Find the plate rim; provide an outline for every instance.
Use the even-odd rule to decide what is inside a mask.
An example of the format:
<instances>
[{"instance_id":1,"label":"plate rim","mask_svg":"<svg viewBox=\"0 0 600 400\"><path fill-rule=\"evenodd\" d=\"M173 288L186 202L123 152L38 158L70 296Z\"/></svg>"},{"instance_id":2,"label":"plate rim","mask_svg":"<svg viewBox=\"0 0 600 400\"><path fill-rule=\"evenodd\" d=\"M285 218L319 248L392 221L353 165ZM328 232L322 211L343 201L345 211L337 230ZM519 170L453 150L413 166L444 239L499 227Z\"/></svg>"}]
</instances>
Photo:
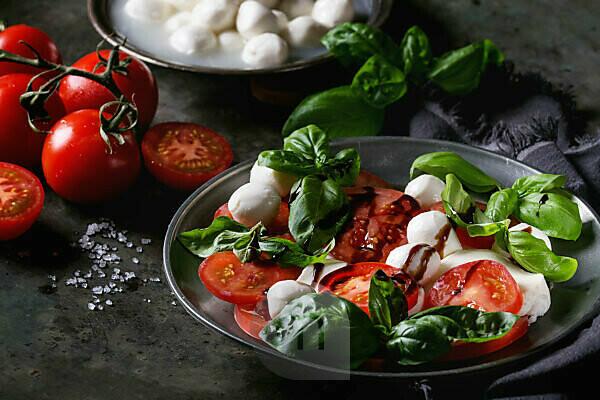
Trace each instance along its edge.
<instances>
[{"instance_id":1,"label":"plate rim","mask_svg":"<svg viewBox=\"0 0 600 400\"><path fill-rule=\"evenodd\" d=\"M376 378L417 379L454 376L485 372L496 370L527 361L541 355L557 345L566 338L578 331L600 313L600 296L596 298L590 310L568 330L553 338L549 342L530 350L500 359L477 364L433 371L402 372L377 372L341 369L290 357L269 347L260 345L229 332L198 313L194 305L189 302L178 286L173 275L170 261L171 245L175 239L175 231L182 221L181 217L200 194L210 187L247 168L255 162L251 159L239 163L208 181L191 193L174 214L167 228L163 245L163 269L169 286L188 314L207 327L263 354L273 356L282 360L316 370L325 371L334 374L368 378ZM442 140L413 138L404 136L375 136L371 137L363 137L341 138L333 140L332 145L347 145L352 144L357 147L360 143L393 140L407 143L416 142L427 144L455 147L473 151L502 160L508 160L534 173L543 173L539 170L525 163L488 150L461 143ZM600 224L600 218L598 214L590 204L579 196L572 196L584 204L591 213L596 222Z\"/></svg>"}]
</instances>

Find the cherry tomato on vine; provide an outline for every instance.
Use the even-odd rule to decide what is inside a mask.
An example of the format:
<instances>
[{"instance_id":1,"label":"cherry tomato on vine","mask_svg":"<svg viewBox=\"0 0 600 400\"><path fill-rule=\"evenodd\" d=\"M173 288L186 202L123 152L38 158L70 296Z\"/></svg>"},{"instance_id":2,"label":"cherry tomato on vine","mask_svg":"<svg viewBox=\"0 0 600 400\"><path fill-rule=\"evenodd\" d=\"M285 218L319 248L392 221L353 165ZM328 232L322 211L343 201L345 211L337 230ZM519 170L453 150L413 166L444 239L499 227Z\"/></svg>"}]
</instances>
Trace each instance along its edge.
<instances>
[{"instance_id":1,"label":"cherry tomato on vine","mask_svg":"<svg viewBox=\"0 0 600 400\"><path fill-rule=\"evenodd\" d=\"M127 99L135 103L139 111L139 120L138 125L143 128L147 128L150 124L155 115L158 103L158 90L154 76L148 67L143 62L120 51L119 58L121 60L131 57L131 61L127 68L127 75L114 71L112 75L117 86ZM68 113L84 109L99 109L103 104L116 100L113 95L105 86L83 77L69 75L60 82L59 94ZM105 67L101 66L94 70L100 62L97 53L93 52L76 61L72 66L85 71L100 74L105 71ZM99 54L105 59L109 58L110 50L103 50Z\"/></svg>"},{"instance_id":2,"label":"cherry tomato on vine","mask_svg":"<svg viewBox=\"0 0 600 400\"><path fill-rule=\"evenodd\" d=\"M170 187L181 190L192 190L228 168L232 164L233 154L231 146L225 138L208 128L190 123L183 123L169 122L156 125L145 134L142 143L142 151L146 167L156 179Z\"/></svg>"},{"instance_id":3,"label":"cherry tomato on vine","mask_svg":"<svg viewBox=\"0 0 600 400\"><path fill-rule=\"evenodd\" d=\"M21 105L19 101L20 96L25 92L28 84L34 76L30 74L10 74L0 77L0 161L13 163L28 167L39 165L45 135L33 131L28 123L27 112ZM51 121L37 124L37 128L48 131L57 119L64 115L64 108L57 95L52 95L46 103L46 109L52 117ZM37 79L32 88L37 89L41 85L42 79Z\"/></svg>"},{"instance_id":4,"label":"cherry tomato on vine","mask_svg":"<svg viewBox=\"0 0 600 400\"><path fill-rule=\"evenodd\" d=\"M125 143L121 145L111 135L112 153L109 153L107 145L100 136L100 122L98 110L81 110L70 114L63 118L54 125L44 145L42 156L42 168L48 184L58 195L68 200L80 203L98 203L112 198L123 192L133 184L140 172L141 162L138 146L132 132L128 131L123 135Z\"/></svg>"},{"instance_id":5,"label":"cherry tomato on vine","mask_svg":"<svg viewBox=\"0 0 600 400\"><path fill-rule=\"evenodd\" d=\"M12 164L0 162L0 240L11 240L21 235L27 231L39 216L43 207L44 199L44 190L39 180L33 173L19 166Z\"/></svg>"},{"instance_id":6,"label":"cherry tomato on vine","mask_svg":"<svg viewBox=\"0 0 600 400\"><path fill-rule=\"evenodd\" d=\"M35 49L40 54L43 59L56 64L62 63L62 58L56 45L48 35L42 31L36 28L22 24L9 27L0 32L0 49L28 58L35 58L34 52L24 44L20 42L23 41ZM15 73L20 73L37 74L43 71L42 69L10 62L0 62L0 76Z\"/></svg>"}]
</instances>

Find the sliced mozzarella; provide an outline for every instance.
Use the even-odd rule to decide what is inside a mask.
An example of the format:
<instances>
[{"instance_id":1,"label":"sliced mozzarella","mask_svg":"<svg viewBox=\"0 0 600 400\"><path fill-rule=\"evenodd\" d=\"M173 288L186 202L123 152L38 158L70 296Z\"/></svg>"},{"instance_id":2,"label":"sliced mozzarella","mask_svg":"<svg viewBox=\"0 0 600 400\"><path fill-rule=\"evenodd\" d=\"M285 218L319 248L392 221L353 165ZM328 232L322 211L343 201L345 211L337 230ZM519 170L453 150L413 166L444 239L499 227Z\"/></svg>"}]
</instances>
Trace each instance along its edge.
<instances>
[{"instance_id":1,"label":"sliced mozzarella","mask_svg":"<svg viewBox=\"0 0 600 400\"><path fill-rule=\"evenodd\" d=\"M269 313L271 318L275 318L288 303L297 298L309 293L314 293L315 291L311 286L292 280L284 280L276 283L267 290L267 301Z\"/></svg>"},{"instance_id":2,"label":"sliced mozzarella","mask_svg":"<svg viewBox=\"0 0 600 400\"><path fill-rule=\"evenodd\" d=\"M410 316L415 314L423 310L424 303L425 297L425 292L423 288L419 288L418 291L418 296L417 301L414 306L410 309L408 311L408 315Z\"/></svg>"},{"instance_id":3,"label":"sliced mozzarella","mask_svg":"<svg viewBox=\"0 0 600 400\"><path fill-rule=\"evenodd\" d=\"M437 211L429 211L420 214L411 219L407 227L407 238L409 243L423 243L428 244L436 248L440 254L440 257L446 257L454 252L462 249L460 241L449 220L444 213Z\"/></svg>"},{"instance_id":4,"label":"sliced mozzarella","mask_svg":"<svg viewBox=\"0 0 600 400\"><path fill-rule=\"evenodd\" d=\"M217 32L232 28L234 25L239 6L239 0L200 0L193 10L194 22L199 25L204 26L213 31Z\"/></svg>"},{"instance_id":5,"label":"sliced mozzarella","mask_svg":"<svg viewBox=\"0 0 600 400\"><path fill-rule=\"evenodd\" d=\"M288 56L288 45L281 37L273 33L265 33L255 36L246 43L242 53L242 59L246 64L257 67L271 67L283 64L286 60Z\"/></svg>"},{"instance_id":6,"label":"sliced mozzarella","mask_svg":"<svg viewBox=\"0 0 600 400\"><path fill-rule=\"evenodd\" d=\"M289 19L293 19L302 16L307 15L311 15L313 8L314 4L314 0L282 0L278 8L285 13Z\"/></svg>"},{"instance_id":7,"label":"sliced mozzarella","mask_svg":"<svg viewBox=\"0 0 600 400\"><path fill-rule=\"evenodd\" d=\"M528 316L531 324L539 317L543 316L549 310L551 301L549 288L542 274L528 272L513 263L506 257L500 254L490 250L463 250L454 253L441 261L440 275L452 268L471 262L481 260L491 260L504 265L511 274L519 287L523 296L523 304L518 314L522 316Z\"/></svg>"},{"instance_id":8,"label":"sliced mozzarella","mask_svg":"<svg viewBox=\"0 0 600 400\"><path fill-rule=\"evenodd\" d=\"M300 276L297 279L297 281L314 287L317 287L322 279L326 276L331 273L347 266L348 264L345 262L337 260L332 258L329 258L318 267L313 266L315 265L308 266L303 269Z\"/></svg>"},{"instance_id":9,"label":"sliced mozzarella","mask_svg":"<svg viewBox=\"0 0 600 400\"><path fill-rule=\"evenodd\" d=\"M279 33L279 27L277 18L273 12L262 4L256 1L246 1L241 4L237 15L236 26L238 31L244 38L249 39L265 33Z\"/></svg>"},{"instance_id":10,"label":"sliced mozzarella","mask_svg":"<svg viewBox=\"0 0 600 400\"><path fill-rule=\"evenodd\" d=\"M543 240L547 247L552 251L552 245L550 240L548 236L544 232L537 228L525 223L521 223L513 227L509 228L509 232L523 231L530 233L534 237L538 239Z\"/></svg>"},{"instance_id":11,"label":"sliced mozzarella","mask_svg":"<svg viewBox=\"0 0 600 400\"><path fill-rule=\"evenodd\" d=\"M170 17L166 20L164 25L167 32L172 33L184 26L191 24L193 18L191 12L183 11L177 13Z\"/></svg>"},{"instance_id":12,"label":"sliced mozzarella","mask_svg":"<svg viewBox=\"0 0 600 400\"><path fill-rule=\"evenodd\" d=\"M332 28L339 24L352 21L354 17L354 10L352 0L317 0L312 10L312 17L318 22L328 28Z\"/></svg>"},{"instance_id":13,"label":"sliced mozzarella","mask_svg":"<svg viewBox=\"0 0 600 400\"><path fill-rule=\"evenodd\" d=\"M405 189L404 193L414 198L419 203L421 207L427 208L436 203L441 201L441 194L445 187L445 183L440 179L432 175L420 175L408 183Z\"/></svg>"},{"instance_id":14,"label":"sliced mozzarella","mask_svg":"<svg viewBox=\"0 0 600 400\"><path fill-rule=\"evenodd\" d=\"M215 35L211 31L199 26L193 25L186 25L173 32L169 38L169 44L176 50L181 53L189 55L199 52L210 50L215 48L217 44L217 40Z\"/></svg>"},{"instance_id":15,"label":"sliced mozzarella","mask_svg":"<svg viewBox=\"0 0 600 400\"><path fill-rule=\"evenodd\" d=\"M396 248L389 253L386 264L402 269L417 281L420 285L425 286L433 282L439 275L438 273L440 266L441 259L436 249L428 244L420 243L410 243Z\"/></svg>"},{"instance_id":16,"label":"sliced mozzarella","mask_svg":"<svg viewBox=\"0 0 600 400\"><path fill-rule=\"evenodd\" d=\"M251 170L250 177L250 182L263 184L274 188L279 194L282 197L289 195L292 185L296 182L297 178L294 176L259 165L255 163Z\"/></svg>"},{"instance_id":17,"label":"sliced mozzarella","mask_svg":"<svg viewBox=\"0 0 600 400\"><path fill-rule=\"evenodd\" d=\"M281 201L281 197L272 187L256 183L247 183L236 190L232 195L228 203L228 207L234 219L235 220L247 226L253 226L259 222L264 224L268 224L272 222L278 214Z\"/></svg>"},{"instance_id":18,"label":"sliced mozzarella","mask_svg":"<svg viewBox=\"0 0 600 400\"><path fill-rule=\"evenodd\" d=\"M287 29L285 32L285 37L290 45L298 47L312 47L319 46L321 38L327 33L327 28L314 20L311 16L302 16L296 18L289 22Z\"/></svg>"},{"instance_id":19,"label":"sliced mozzarella","mask_svg":"<svg viewBox=\"0 0 600 400\"><path fill-rule=\"evenodd\" d=\"M230 31L225 31L219 34L218 39L220 47L223 51L228 52L240 51L244 46L244 40L238 32L233 30L228 30Z\"/></svg>"},{"instance_id":20,"label":"sliced mozzarella","mask_svg":"<svg viewBox=\"0 0 600 400\"><path fill-rule=\"evenodd\" d=\"M161 0L129 0L125 6L125 12L132 18L144 21L152 21L156 22L164 20L172 14L174 10L171 5Z\"/></svg>"}]
</instances>

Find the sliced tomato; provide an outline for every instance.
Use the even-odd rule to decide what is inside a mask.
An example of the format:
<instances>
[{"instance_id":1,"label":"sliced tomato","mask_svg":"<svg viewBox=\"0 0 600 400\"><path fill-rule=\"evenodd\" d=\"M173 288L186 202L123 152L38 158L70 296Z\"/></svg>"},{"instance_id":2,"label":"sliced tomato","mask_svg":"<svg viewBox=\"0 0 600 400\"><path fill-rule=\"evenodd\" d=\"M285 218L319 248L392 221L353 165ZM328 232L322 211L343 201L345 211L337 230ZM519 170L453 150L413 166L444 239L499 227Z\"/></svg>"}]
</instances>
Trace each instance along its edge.
<instances>
[{"instance_id":1,"label":"sliced tomato","mask_svg":"<svg viewBox=\"0 0 600 400\"><path fill-rule=\"evenodd\" d=\"M300 268L283 268L273 263L262 261L243 263L231 252L223 252L214 254L205 259L200 265L198 273L201 280L206 288L215 296L225 301L236 304L256 304L262 297L265 291L275 283L282 280L295 280L300 274Z\"/></svg>"},{"instance_id":2,"label":"sliced tomato","mask_svg":"<svg viewBox=\"0 0 600 400\"><path fill-rule=\"evenodd\" d=\"M325 276L320 283L320 292L327 291L352 302L358 306L369 315L368 303L370 283L372 277L378 270L382 270L386 275L393 277L395 282L401 287L406 297L409 310L415 305L418 299L418 286L409 275L396 268L383 263L375 262L364 262L349 265L330 274Z\"/></svg>"},{"instance_id":3,"label":"sliced tomato","mask_svg":"<svg viewBox=\"0 0 600 400\"><path fill-rule=\"evenodd\" d=\"M29 229L39 216L43 207L44 199L44 191L41 183L35 175L22 167L12 164L0 162L0 240L11 240L23 234Z\"/></svg>"},{"instance_id":4,"label":"sliced tomato","mask_svg":"<svg viewBox=\"0 0 600 400\"><path fill-rule=\"evenodd\" d=\"M392 185L383 179L372 173L365 170L361 170L355 182L354 186L359 187L366 187L366 186L378 188L392 188Z\"/></svg>"},{"instance_id":5,"label":"sliced tomato","mask_svg":"<svg viewBox=\"0 0 600 400\"><path fill-rule=\"evenodd\" d=\"M254 305L234 305L234 318L239 327L247 334L255 338L260 340L259 334L260 332L268 322L264 317L255 311Z\"/></svg>"},{"instance_id":6,"label":"sliced tomato","mask_svg":"<svg viewBox=\"0 0 600 400\"><path fill-rule=\"evenodd\" d=\"M442 275L433 285L426 298L426 308L447 305L456 305L467 306L489 312L503 311L517 313L521 308L523 301L523 297L519 287L510 273L502 264L489 260L480 260L461 265L451 269Z\"/></svg>"},{"instance_id":7,"label":"sliced tomato","mask_svg":"<svg viewBox=\"0 0 600 400\"><path fill-rule=\"evenodd\" d=\"M288 233L288 224L290 212L288 203L282 200L279 211L275 219L271 224L267 226L269 233L274 234L283 234ZM227 202L217 209L214 215L214 218L217 218L221 216L225 216L234 219L228 207Z\"/></svg>"},{"instance_id":8,"label":"sliced tomato","mask_svg":"<svg viewBox=\"0 0 600 400\"><path fill-rule=\"evenodd\" d=\"M351 263L371 261L384 262L391 251L395 248L407 243L406 234L406 228L411 218L421 212L418 203L411 197L399 191L388 189L365 187L353 187L346 190L351 202L353 213L352 218L340 235L336 239L337 243L332 253L335 258Z\"/></svg>"},{"instance_id":9,"label":"sliced tomato","mask_svg":"<svg viewBox=\"0 0 600 400\"><path fill-rule=\"evenodd\" d=\"M490 249L493 247L495 240L495 236L471 237L465 228L460 227L456 227L455 231L463 248L470 249Z\"/></svg>"},{"instance_id":10,"label":"sliced tomato","mask_svg":"<svg viewBox=\"0 0 600 400\"><path fill-rule=\"evenodd\" d=\"M442 361L455 361L480 357L500 350L512 344L521 338L527 333L529 325L526 317L523 317L518 320L510 331L503 337L492 341L480 343L467 343L459 341L453 344L451 352L443 357Z\"/></svg>"},{"instance_id":11,"label":"sliced tomato","mask_svg":"<svg viewBox=\"0 0 600 400\"><path fill-rule=\"evenodd\" d=\"M166 185L179 190L194 190L202 184L225 170L230 166L233 160L233 151L228 141L223 137L210 129L197 124L187 123L168 122L155 125L145 135L142 142L142 151L146 166L155 178Z\"/></svg>"}]
</instances>

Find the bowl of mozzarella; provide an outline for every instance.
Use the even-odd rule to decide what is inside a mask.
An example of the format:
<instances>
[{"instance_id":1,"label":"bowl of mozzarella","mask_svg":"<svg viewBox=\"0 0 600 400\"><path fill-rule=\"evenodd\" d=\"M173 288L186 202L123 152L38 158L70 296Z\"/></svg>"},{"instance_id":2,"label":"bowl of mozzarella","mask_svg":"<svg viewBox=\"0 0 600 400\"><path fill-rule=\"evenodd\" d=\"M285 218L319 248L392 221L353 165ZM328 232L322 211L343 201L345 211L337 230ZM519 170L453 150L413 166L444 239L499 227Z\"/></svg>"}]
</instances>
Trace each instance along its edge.
<instances>
[{"instance_id":1,"label":"bowl of mozzarella","mask_svg":"<svg viewBox=\"0 0 600 400\"><path fill-rule=\"evenodd\" d=\"M324 62L330 58L320 40L329 30L342 23L354 21L365 22L374 26L381 25L389 13L392 1L388 0L88 0L88 12L94 28L112 45L120 44L125 51L145 61L164 67L195 72L222 74L259 74L285 72L301 69Z\"/></svg>"}]
</instances>

